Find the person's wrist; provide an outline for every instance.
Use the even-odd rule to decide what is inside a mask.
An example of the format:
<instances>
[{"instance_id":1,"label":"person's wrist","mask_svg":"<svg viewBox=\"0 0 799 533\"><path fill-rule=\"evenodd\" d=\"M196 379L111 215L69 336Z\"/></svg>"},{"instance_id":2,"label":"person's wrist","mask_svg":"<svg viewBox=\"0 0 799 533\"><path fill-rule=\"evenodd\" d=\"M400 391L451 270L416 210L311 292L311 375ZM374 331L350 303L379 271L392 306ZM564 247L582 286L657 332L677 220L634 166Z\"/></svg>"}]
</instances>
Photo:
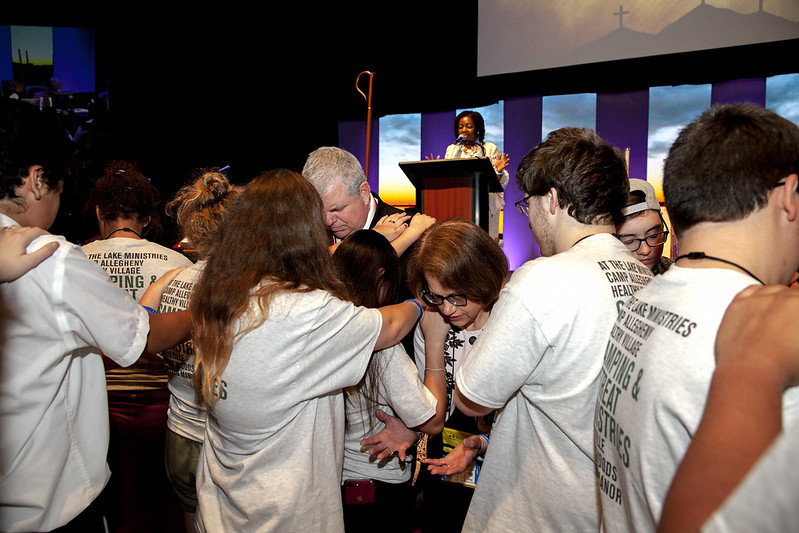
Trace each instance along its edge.
<instances>
[{"instance_id":1,"label":"person's wrist","mask_svg":"<svg viewBox=\"0 0 799 533\"><path fill-rule=\"evenodd\" d=\"M416 299L410 298L402 302L405 303L411 302L414 303L418 308L418 314L417 321L421 319L423 312L423 307Z\"/></svg>"}]
</instances>

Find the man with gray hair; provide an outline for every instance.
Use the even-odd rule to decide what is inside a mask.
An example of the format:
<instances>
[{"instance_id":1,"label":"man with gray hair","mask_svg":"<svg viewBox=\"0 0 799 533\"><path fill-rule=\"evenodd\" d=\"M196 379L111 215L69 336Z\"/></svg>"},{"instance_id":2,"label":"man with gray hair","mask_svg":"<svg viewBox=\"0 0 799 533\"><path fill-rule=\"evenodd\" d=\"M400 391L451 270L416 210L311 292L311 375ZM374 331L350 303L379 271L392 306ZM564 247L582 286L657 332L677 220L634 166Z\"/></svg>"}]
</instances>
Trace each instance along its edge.
<instances>
[{"instance_id":1,"label":"man with gray hair","mask_svg":"<svg viewBox=\"0 0 799 533\"><path fill-rule=\"evenodd\" d=\"M412 217L401 210L382 201L378 195L372 192L360 163L353 154L337 147L320 147L309 155L301 173L311 183L320 194L323 204L325 225L336 244L355 231L363 229L374 229L388 238L400 254L429 226L436 221L432 218L421 214Z\"/></svg>"}]
</instances>

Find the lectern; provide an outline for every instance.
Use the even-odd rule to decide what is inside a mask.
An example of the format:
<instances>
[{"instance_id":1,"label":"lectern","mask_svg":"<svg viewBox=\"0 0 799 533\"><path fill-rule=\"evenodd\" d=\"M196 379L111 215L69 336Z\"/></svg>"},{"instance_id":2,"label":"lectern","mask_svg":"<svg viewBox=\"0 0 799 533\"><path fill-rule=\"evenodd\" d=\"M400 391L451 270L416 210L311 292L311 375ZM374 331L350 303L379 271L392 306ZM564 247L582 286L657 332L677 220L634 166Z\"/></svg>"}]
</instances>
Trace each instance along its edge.
<instances>
[{"instance_id":1,"label":"lectern","mask_svg":"<svg viewBox=\"0 0 799 533\"><path fill-rule=\"evenodd\" d=\"M502 188L492 164L488 158L470 158L468 159L442 159L399 163L400 167L416 189L416 206L419 211L440 220L451 218L459 218L470 220L488 232L488 192L502 192Z\"/></svg>"}]
</instances>

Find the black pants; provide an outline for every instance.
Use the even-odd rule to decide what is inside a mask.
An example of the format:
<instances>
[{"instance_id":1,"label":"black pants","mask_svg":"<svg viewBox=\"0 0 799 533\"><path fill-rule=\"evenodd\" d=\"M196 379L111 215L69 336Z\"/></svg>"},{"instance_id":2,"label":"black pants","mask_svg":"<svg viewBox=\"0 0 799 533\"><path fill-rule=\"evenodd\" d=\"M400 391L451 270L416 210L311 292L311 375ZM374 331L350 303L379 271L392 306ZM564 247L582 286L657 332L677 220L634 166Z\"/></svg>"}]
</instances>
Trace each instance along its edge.
<instances>
[{"instance_id":1,"label":"black pants","mask_svg":"<svg viewBox=\"0 0 799 533\"><path fill-rule=\"evenodd\" d=\"M395 484L376 481L372 481L375 487L375 498L373 503L343 504L345 529L346 533L357 533L378 531L396 533L411 533L414 528L413 518L414 502L414 496L410 480L403 483ZM342 487L342 502L344 502L345 492L345 487Z\"/></svg>"},{"instance_id":2,"label":"black pants","mask_svg":"<svg viewBox=\"0 0 799 533\"><path fill-rule=\"evenodd\" d=\"M82 512L67 524L51 531L51 533L103 533L107 532L105 514L105 500L107 496L106 492L103 492Z\"/></svg>"}]
</instances>

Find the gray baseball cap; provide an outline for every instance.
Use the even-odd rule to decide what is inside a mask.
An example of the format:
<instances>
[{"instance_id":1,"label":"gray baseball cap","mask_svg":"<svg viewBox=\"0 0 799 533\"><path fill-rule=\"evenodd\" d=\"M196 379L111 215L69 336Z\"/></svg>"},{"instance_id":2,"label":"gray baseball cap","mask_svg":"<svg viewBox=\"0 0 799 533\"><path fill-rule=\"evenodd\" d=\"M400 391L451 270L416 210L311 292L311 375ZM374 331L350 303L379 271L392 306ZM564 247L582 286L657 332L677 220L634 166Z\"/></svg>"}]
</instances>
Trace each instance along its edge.
<instances>
[{"instance_id":1,"label":"gray baseball cap","mask_svg":"<svg viewBox=\"0 0 799 533\"><path fill-rule=\"evenodd\" d=\"M660 211L660 204L657 198L654 187L647 181L642 179L630 178L630 192L637 190L643 192L645 197L645 201L625 207L622 211L623 215L626 216L646 210L651 210Z\"/></svg>"}]
</instances>

